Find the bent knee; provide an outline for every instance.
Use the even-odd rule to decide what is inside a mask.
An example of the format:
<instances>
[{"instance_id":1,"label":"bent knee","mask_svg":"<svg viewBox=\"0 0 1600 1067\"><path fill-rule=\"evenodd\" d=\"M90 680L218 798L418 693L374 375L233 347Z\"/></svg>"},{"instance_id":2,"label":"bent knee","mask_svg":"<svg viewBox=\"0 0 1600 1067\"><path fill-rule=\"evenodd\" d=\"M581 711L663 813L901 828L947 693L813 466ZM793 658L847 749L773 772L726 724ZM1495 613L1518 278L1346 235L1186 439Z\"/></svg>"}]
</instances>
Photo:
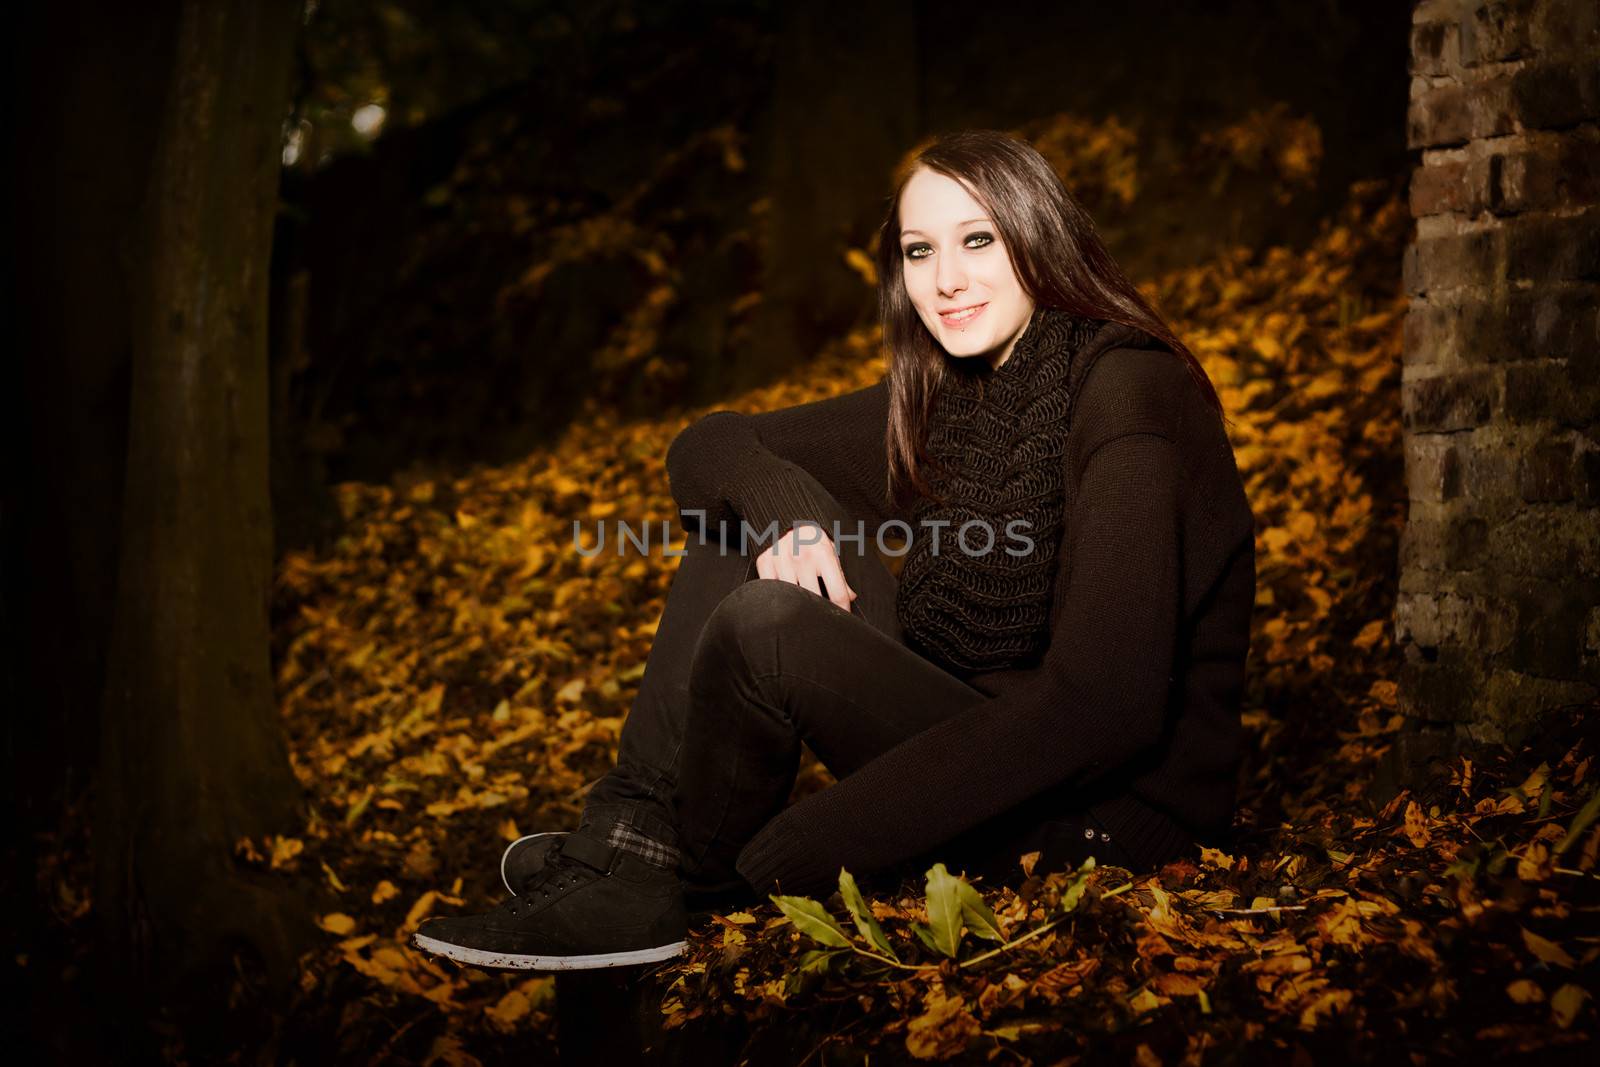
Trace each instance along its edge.
<instances>
[{"instance_id":1,"label":"bent knee","mask_svg":"<svg viewBox=\"0 0 1600 1067\"><path fill-rule=\"evenodd\" d=\"M775 657L780 644L815 630L818 622L833 605L818 595L789 582L775 579L755 579L740 584L722 598L706 620L695 655L696 669L714 659L718 668L758 666Z\"/></svg>"}]
</instances>

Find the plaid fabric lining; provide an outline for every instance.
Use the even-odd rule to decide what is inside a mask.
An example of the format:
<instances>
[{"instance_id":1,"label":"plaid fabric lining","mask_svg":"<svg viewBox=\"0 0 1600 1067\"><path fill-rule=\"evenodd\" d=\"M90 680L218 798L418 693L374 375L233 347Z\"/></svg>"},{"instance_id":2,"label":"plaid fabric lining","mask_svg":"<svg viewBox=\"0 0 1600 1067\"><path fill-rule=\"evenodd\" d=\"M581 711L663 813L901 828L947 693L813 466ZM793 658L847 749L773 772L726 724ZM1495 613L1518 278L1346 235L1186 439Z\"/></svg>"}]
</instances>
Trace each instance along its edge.
<instances>
[{"instance_id":1,"label":"plaid fabric lining","mask_svg":"<svg viewBox=\"0 0 1600 1067\"><path fill-rule=\"evenodd\" d=\"M678 850L643 833L626 823L618 821L612 824L606 838L607 844L628 851L654 865L670 870L676 870L679 860Z\"/></svg>"}]
</instances>

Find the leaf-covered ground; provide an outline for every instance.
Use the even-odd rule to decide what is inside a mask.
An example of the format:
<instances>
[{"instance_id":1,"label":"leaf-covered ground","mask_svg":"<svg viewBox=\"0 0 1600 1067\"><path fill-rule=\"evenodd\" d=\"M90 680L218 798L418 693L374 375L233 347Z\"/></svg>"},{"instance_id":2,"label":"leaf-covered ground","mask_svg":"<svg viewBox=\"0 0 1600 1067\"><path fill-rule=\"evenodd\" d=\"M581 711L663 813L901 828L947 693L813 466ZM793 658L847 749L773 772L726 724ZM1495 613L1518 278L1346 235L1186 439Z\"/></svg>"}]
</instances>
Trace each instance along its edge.
<instances>
[{"instance_id":1,"label":"leaf-covered ground","mask_svg":"<svg viewBox=\"0 0 1600 1067\"><path fill-rule=\"evenodd\" d=\"M772 905L708 919L693 930L691 952L650 979L667 1035L734 1034L753 1062L905 1062L927 1059L1049 1063L1424 1062L1443 1056L1577 1058L1594 1033L1597 936L1595 708L1554 717L1527 748L1475 750L1375 806L1370 783L1398 727L1392 628L1397 542L1405 510L1399 404L1401 329L1400 257L1411 223L1396 185L1359 185L1308 248L1220 249L1213 262L1149 282L1147 289L1217 383L1257 522L1258 594L1244 718L1253 742L1242 780L1235 854L1202 851L1155 874L1107 867L1038 879L1019 866L1010 885L977 885L994 925L971 917L938 949L913 932L939 926L920 885L865 887L889 957L820 943ZM625 423L597 404L554 446L515 463L432 480L340 487L343 533L329 549L281 559L274 597L274 663L293 764L311 799L310 821L298 836L239 842L238 862L317 882L325 945L307 956L281 1059L460 1065L555 1057L553 979L460 969L409 948L408 935L426 915L485 909L501 898L497 864L503 844L525 832L574 824L584 787L608 767L674 571L661 534L682 545L662 462L672 436L701 411ZM847 336L788 381L718 404L754 412L869 385L885 370L873 332ZM1136 193L1116 129L1080 127L1057 139L1081 154L1052 161L1131 199ZM1302 141L1252 137L1248 124L1216 142L1235 154L1255 152L1295 182L1316 153ZM650 551L580 556L573 536L619 520L651 523ZM849 896L819 902L855 945L877 946L852 919ZM69 890L62 921L81 922L87 899ZM798 788L821 788L828 776L813 763Z\"/></svg>"}]
</instances>

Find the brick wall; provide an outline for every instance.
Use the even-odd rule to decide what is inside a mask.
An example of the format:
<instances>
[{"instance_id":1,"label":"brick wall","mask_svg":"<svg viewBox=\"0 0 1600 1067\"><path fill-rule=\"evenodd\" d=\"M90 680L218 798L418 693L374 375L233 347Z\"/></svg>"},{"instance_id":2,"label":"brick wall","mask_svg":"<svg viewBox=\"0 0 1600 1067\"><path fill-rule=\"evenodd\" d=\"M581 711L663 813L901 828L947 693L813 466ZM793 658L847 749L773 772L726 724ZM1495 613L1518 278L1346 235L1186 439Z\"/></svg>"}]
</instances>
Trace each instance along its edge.
<instances>
[{"instance_id":1,"label":"brick wall","mask_svg":"<svg viewBox=\"0 0 1600 1067\"><path fill-rule=\"evenodd\" d=\"M1408 144L1421 153L1409 190L1416 229L1403 266L1411 302L1405 325L1403 399L1409 515L1402 541L1395 632L1406 661L1400 678L1402 707L1416 726L1446 739L1521 740L1546 708L1594 699L1600 688L1600 120L1600 2L1589 0L1421 0L1413 14Z\"/></svg>"}]
</instances>

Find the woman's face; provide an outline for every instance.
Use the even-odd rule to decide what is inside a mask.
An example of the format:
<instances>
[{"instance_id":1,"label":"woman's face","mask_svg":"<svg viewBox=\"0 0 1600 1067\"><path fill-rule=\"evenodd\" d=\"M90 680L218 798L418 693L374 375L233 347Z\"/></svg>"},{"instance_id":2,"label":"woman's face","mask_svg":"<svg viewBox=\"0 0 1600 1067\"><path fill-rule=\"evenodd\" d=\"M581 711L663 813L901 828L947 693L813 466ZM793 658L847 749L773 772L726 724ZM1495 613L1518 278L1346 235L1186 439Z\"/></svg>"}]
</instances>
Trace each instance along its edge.
<instances>
[{"instance_id":1,"label":"woman's face","mask_svg":"<svg viewBox=\"0 0 1600 1067\"><path fill-rule=\"evenodd\" d=\"M1017 337L1024 331L1035 309L1032 299L1024 292L994 222L960 182L928 168L919 168L906 183L899 204L901 258L905 288L924 325L951 357L980 357L997 367L1009 357Z\"/></svg>"}]
</instances>

